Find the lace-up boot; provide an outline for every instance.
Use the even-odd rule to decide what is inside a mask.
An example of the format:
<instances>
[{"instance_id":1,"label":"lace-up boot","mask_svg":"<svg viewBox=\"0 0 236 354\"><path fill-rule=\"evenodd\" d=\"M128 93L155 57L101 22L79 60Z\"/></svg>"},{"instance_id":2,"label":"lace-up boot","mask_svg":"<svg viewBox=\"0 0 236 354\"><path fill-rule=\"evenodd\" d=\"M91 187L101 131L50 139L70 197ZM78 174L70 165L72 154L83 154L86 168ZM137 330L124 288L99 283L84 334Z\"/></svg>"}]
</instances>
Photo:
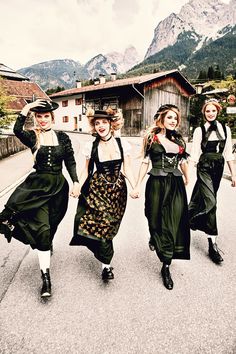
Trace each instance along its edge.
<instances>
[{"instance_id":1,"label":"lace-up boot","mask_svg":"<svg viewBox=\"0 0 236 354\"><path fill-rule=\"evenodd\" d=\"M219 264L222 262L223 262L223 258L221 256L219 252L220 251L217 245L217 244L212 242L212 239L208 238L209 248L209 256L214 263Z\"/></svg>"}]
</instances>

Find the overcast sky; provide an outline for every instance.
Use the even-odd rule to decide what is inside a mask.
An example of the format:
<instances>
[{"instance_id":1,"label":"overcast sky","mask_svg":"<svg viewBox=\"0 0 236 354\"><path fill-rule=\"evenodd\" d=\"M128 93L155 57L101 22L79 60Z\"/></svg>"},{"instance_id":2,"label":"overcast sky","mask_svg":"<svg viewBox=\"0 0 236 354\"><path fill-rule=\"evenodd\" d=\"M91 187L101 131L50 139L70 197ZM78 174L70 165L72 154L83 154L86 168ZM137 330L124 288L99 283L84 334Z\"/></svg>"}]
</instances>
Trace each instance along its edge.
<instances>
[{"instance_id":1,"label":"overcast sky","mask_svg":"<svg viewBox=\"0 0 236 354\"><path fill-rule=\"evenodd\" d=\"M188 2L188 0L19 0L0 0L0 62L16 70L23 67L54 59L72 59L84 64L94 56L98 54L106 54L113 51L123 52L129 45L135 45L142 60L153 38L154 30L158 23L172 12L178 13L182 5ZM230 0L224 0L227 4Z\"/></svg>"}]
</instances>

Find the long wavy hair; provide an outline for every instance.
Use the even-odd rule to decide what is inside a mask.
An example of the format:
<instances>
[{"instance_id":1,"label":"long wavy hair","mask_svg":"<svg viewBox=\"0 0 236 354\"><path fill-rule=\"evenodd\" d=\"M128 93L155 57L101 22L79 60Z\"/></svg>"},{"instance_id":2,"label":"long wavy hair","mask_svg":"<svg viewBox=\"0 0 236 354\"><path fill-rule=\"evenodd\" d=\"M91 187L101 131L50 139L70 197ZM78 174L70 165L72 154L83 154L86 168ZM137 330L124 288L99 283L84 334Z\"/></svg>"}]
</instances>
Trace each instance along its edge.
<instances>
[{"instance_id":1,"label":"long wavy hair","mask_svg":"<svg viewBox=\"0 0 236 354\"><path fill-rule=\"evenodd\" d=\"M155 120L153 125L147 129L146 133L144 137L143 152L144 156L146 156L151 146L155 139L154 137L164 129L165 129L164 122L165 118L167 114L170 110L176 113L177 117L177 126L178 128L181 122L181 115L179 109L174 107L168 108L170 107L167 108L162 110L156 114L155 114L154 118ZM168 139L185 148L186 145L184 140L181 134L179 134L175 129L174 131L170 131L165 135Z\"/></svg>"}]
</instances>

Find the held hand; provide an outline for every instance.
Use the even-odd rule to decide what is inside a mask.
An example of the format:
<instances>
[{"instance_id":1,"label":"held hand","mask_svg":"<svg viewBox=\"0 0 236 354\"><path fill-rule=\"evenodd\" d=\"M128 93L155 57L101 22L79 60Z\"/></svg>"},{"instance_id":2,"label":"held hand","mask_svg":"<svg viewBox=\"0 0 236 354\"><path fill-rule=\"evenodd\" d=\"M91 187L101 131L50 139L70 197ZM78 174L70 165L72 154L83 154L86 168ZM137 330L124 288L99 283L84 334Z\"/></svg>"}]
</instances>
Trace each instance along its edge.
<instances>
[{"instance_id":1,"label":"held hand","mask_svg":"<svg viewBox=\"0 0 236 354\"><path fill-rule=\"evenodd\" d=\"M135 199L140 197L140 189L138 188L134 188L129 194L131 198Z\"/></svg>"},{"instance_id":2,"label":"held hand","mask_svg":"<svg viewBox=\"0 0 236 354\"><path fill-rule=\"evenodd\" d=\"M81 187L79 183L78 182L74 182L72 190L70 193L70 196L76 198L78 198L80 194L81 190Z\"/></svg>"}]
</instances>

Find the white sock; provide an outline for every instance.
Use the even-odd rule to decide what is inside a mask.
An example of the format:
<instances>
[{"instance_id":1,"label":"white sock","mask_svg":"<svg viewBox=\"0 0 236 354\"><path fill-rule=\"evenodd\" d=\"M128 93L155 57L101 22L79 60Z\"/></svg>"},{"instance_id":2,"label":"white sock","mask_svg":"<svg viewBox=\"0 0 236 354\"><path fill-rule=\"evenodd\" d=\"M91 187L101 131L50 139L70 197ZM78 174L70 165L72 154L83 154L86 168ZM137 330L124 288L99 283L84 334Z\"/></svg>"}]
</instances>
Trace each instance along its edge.
<instances>
[{"instance_id":1,"label":"white sock","mask_svg":"<svg viewBox=\"0 0 236 354\"><path fill-rule=\"evenodd\" d=\"M38 256L40 268L45 274L47 268L48 270L50 267L50 250L48 251L43 251L37 250L38 254Z\"/></svg>"},{"instance_id":2,"label":"white sock","mask_svg":"<svg viewBox=\"0 0 236 354\"><path fill-rule=\"evenodd\" d=\"M105 268L109 268L110 266L110 264L106 264L102 263L102 270Z\"/></svg>"},{"instance_id":3,"label":"white sock","mask_svg":"<svg viewBox=\"0 0 236 354\"><path fill-rule=\"evenodd\" d=\"M214 245L215 242L216 244L216 237L218 236L207 235L207 237L211 239Z\"/></svg>"}]
</instances>

